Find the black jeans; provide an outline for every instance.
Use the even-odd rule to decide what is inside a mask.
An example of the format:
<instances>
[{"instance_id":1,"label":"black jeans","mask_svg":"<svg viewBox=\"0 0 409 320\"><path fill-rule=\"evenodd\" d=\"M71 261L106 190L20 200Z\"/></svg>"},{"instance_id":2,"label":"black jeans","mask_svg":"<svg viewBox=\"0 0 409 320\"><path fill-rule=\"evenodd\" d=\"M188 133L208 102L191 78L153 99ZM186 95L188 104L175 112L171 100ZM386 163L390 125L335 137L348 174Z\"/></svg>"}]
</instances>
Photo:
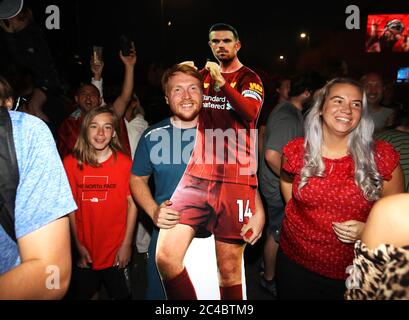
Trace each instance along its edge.
<instances>
[{"instance_id":1,"label":"black jeans","mask_svg":"<svg viewBox=\"0 0 409 320\"><path fill-rule=\"evenodd\" d=\"M277 255L276 275L277 293L277 298L280 300L343 300L343 296L346 289L345 280L332 279L320 275L304 268L287 257L279 247Z\"/></svg>"},{"instance_id":2,"label":"black jeans","mask_svg":"<svg viewBox=\"0 0 409 320\"><path fill-rule=\"evenodd\" d=\"M130 299L130 294L129 267L124 268L112 267L106 269L100 270L85 269L74 266L73 275L73 279L74 299L83 300L90 299L94 294L100 290L103 283L110 298L116 300L123 300Z\"/></svg>"}]
</instances>

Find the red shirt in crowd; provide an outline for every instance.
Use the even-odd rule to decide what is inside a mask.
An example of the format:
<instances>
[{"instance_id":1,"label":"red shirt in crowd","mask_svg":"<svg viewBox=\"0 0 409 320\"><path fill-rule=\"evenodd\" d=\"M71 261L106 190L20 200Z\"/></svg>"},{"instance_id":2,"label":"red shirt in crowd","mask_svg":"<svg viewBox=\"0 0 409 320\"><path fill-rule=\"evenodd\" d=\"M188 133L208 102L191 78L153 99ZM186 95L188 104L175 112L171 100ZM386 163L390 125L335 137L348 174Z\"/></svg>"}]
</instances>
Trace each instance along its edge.
<instances>
[{"instance_id":1,"label":"red shirt in crowd","mask_svg":"<svg viewBox=\"0 0 409 320\"><path fill-rule=\"evenodd\" d=\"M82 245L84 245L90 254L93 262L91 267L95 270L105 269L113 266L117 252L124 239L126 228L128 203L127 198L130 194L129 180L132 164L132 160L127 156L117 151L117 159L115 160L113 155L98 167L92 167L88 165L84 165L82 170L78 167L78 162L72 155L68 155L64 160L64 165L69 181L78 209L75 213L76 228L78 239Z\"/></svg>"},{"instance_id":2,"label":"red shirt in crowd","mask_svg":"<svg viewBox=\"0 0 409 320\"><path fill-rule=\"evenodd\" d=\"M354 256L353 245L342 243L337 237L332 227L332 222L342 222L350 220L366 221L370 210L374 203L365 199L361 190L354 181L354 163L350 155L337 159L329 159L323 158L325 166L324 177L310 177L307 184L299 192L300 173L304 163L304 138L297 138L286 145L283 150L287 162L282 169L294 175L294 179L292 187L293 196L286 206L280 241L280 245L284 253L293 261L311 271L333 279L345 279L349 276L346 272L347 266L352 265ZM382 141L375 141L375 161L379 172L384 180L390 180L393 172L399 162L399 155L389 143Z\"/></svg>"}]
</instances>

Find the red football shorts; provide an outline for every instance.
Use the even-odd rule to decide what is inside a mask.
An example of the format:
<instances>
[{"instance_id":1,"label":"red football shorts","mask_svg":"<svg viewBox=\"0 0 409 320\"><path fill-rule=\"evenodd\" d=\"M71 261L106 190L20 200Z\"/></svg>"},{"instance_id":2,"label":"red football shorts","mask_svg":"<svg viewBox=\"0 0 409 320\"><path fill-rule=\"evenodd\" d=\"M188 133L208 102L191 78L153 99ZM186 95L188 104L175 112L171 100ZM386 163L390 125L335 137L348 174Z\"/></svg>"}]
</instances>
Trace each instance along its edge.
<instances>
[{"instance_id":1,"label":"red football shorts","mask_svg":"<svg viewBox=\"0 0 409 320\"><path fill-rule=\"evenodd\" d=\"M243 242L243 238L239 235L244 224L246 224L255 211L255 205L256 187L252 186L200 179L190 175L185 174L182 178L171 198L172 204L171 208L180 212L181 216L180 223L191 226L197 231L204 228L211 232L217 240L231 243Z\"/></svg>"}]
</instances>

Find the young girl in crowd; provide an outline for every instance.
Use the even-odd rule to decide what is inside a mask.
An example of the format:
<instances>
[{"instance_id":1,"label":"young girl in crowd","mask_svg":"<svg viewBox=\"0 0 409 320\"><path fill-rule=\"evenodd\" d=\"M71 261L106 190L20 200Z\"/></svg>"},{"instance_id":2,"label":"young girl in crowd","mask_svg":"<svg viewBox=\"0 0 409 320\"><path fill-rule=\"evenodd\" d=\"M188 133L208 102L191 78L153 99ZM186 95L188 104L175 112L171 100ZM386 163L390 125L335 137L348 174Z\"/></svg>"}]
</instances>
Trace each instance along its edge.
<instances>
[{"instance_id":1,"label":"young girl in crowd","mask_svg":"<svg viewBox=\"0 0 409 320\"><path fill-rule=\"evenodd\" d=\"M70 221L74 243L78 255L75 261L73 280L73 287L75 298L82 299L95 298L102 282L109 296L114 299L128 299L130 294L126 274L126 267L130 260L134 228L137 214L137 210L130 193L129 180L132 161L123 151L118 138L118 121L113 111L108 106L94 108L87 113L81 126L80 133L72 154L64 158L64 164L74 197L79 209L70 215Z\"/></svg>"}]
</instances>

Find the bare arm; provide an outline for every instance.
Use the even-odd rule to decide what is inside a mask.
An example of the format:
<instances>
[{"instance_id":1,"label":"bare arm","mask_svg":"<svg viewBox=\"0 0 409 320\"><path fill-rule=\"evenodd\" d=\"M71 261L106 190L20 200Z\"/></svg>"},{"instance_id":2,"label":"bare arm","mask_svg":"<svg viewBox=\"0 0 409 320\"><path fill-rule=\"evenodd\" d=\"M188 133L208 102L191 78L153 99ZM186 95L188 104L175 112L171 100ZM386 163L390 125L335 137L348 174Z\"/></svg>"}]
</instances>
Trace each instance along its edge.
<instances>
[{"instance_id":1,"label":"bare arm","mask_svg":"<svg viewBox=\"0 0 409 320\"><path fill-rule=\"evenodd\" d=\"M371 250L382 244L391 244L398 247L409 245L409 233L407 232L409 229L409 218L407 208L409 208L409 193L403 193L384 198L376 202L372 209L362 234L362 240Z\"/></svg>"},{"instance_id":2,"label":"bare arm","mask_svg":"<svg viewBox=\"0 0 409 320\"><path fill-rule=\"evenodd\" d=\"M262 124L258 130L258 154L261 155L263 151L263 147L265 138L265 134L266 126Z\"/></svg>"},{"instance_id":3,"label":"bare arm","mask_svg":"<svg viewBox=\"0 0 409 320\"><path fill-rule=\"evenodd\" d=\"M93 76L91 80L91 83L97 87L99 91L101 99L101 105L105 105L107 103L104 101L103 94L103 81L102 74L104 66L104 62L101 60L102 61L97 61L92 57L91 56L90 64L91 70L93 74Z\"/></svg>"},{"instance_id":4,"label":"bare arm","mask_svg":"<svg viewBox=\"0 0 409 320\"><path fill-rule=\"evenodd\" d=\"M137 59L134 48L133 48L129 56L123 56L121 52L119 53L121 59L124 64L125 68L125 72L123 85L121 93L119 97L114 101L113 106L116 114L120 119L125 114L126 108L130 101L132 96L134 84L134 68Z\"/></svg>"},{"instance_id":5,"label":"bare arm","mask_svg":"<svg viewBox=\"0 0 409 320\"><path fill-rule=\"evenodd\" d=\"M5 273L0 276L0 299L59 299L63 297L68 287L71 274L71 257L68 218L64 217L54 221L27 235L17 240L18 244L22 263L18 266Z\"/></svg>"},{"instance_id":6,"label":"bare arm","mask_svg":"<svg viewBox=\"0 0 409 320\"><path fill-rule=\"evenodd\" d=\"M280 189L286 203L292 198L292 186L294 177L284 170L281 170L280 179ZM282 164L281 169L287 160L284 155L282 158Z\"/></svg>"},{"instance_id":7,"label":"bare arm","mask_svg":"<svg viewBox=\"0 0 409 320\"><path fill-rule=\"evenodd\" d=\"M399 164L392 173L392 178L388 181L384 181L383 189L382 193L382 197L394 194L401 193L405 192L404 185L404 178L402 170Z\"/></svg>"},{"instance_id":8,"label":"bare arm","mask_svg":"<svg viewBox=\"0 0 409 320\"><path fill-rule=\"evenodd\" d=\"M130 183L133 197L142 208L151 218L153 222L157 227L165 229L169 229L174 227L179 221L180 217L180 213L168 207L172 204L170 200L165 200L162 204L158 205L154 199L150 190L148 183L150 176L139 176L131 175Z\"/></svg>"},{"instance_id":9,"label":"bare arm","mask_svg":"<svg viewBox=\"0 0 409 320\"><path fill-rule=\"evenodd\" d=\"M280 176L281 166L281 155L280 153L276 151L271 149L267 149L264 154L266 162L270 168L278 177Z\"/></svg>"},{"instance_id":10,"label":"bare arm","mask_svg":"<svg viewBox=\"0 0 409 320\"><path fill-rule=\"evenodd\" d=\"M132 174L130 180L131 189L132 195L136 201L141 207L150 217L154 221L154 214L158 207L158 205L153 197L150 189L148 183L150 176L137 176Z\"/></svg>"},{"instance_id":11,"label":"bare arm","mask_svg":"<svg viewBox=\"0 0 409 320\"><path fill-rule=\"evenodd\" d=\"M137 208L133 199L131 195L127 197L128 206L127 211L127 217L126 232L125 237L123 243L126 244L131 245L133 240L133 236L137 218Z\"/></svg>"},{"instance_id":12,"label":"bare arm","mask_svg":"<svg viewBox=\"0 0 409 320\"><path fill-rule=\"evenodd\" d=\"M133 238L137 217L137 208L133 200L132 196L128 196L127 199L128 204L127 211L127 216L125 236L123 241L118 251L116 259L116 264L117 262L120 268L124 268L129 262L131 257Z\"/></svg>"},{"instance_id":13,"label":"bare arm","mask_svg":"<svg viewBox=\"0 0 409 320\"><path fill-rule=\"evenodd\" d=\"M89 268L88 264L92 263L92 259L88 251L84 245L79 241L76 226L75 212L74 212L70 214L69 215L69 222L72 236L74 244L76 245L76 249L78 253L78 260L76 261L76 265L81 268Z\"/></svg>"},{"instance_id":14,"label":"bare arm","mask_svg":"<svg viewBox=\"0 0 409 320\"><path fill-rule=\"evenodd\" d=\"M101 81L102 79L102 74L104 66L104 62L102 61L95 61L94 57L92 56L91 55L90 65L91 71L93 74L93 79L96 81ZM101 95L102 97L102 94Z\"/></svg>"}]
</instances>

